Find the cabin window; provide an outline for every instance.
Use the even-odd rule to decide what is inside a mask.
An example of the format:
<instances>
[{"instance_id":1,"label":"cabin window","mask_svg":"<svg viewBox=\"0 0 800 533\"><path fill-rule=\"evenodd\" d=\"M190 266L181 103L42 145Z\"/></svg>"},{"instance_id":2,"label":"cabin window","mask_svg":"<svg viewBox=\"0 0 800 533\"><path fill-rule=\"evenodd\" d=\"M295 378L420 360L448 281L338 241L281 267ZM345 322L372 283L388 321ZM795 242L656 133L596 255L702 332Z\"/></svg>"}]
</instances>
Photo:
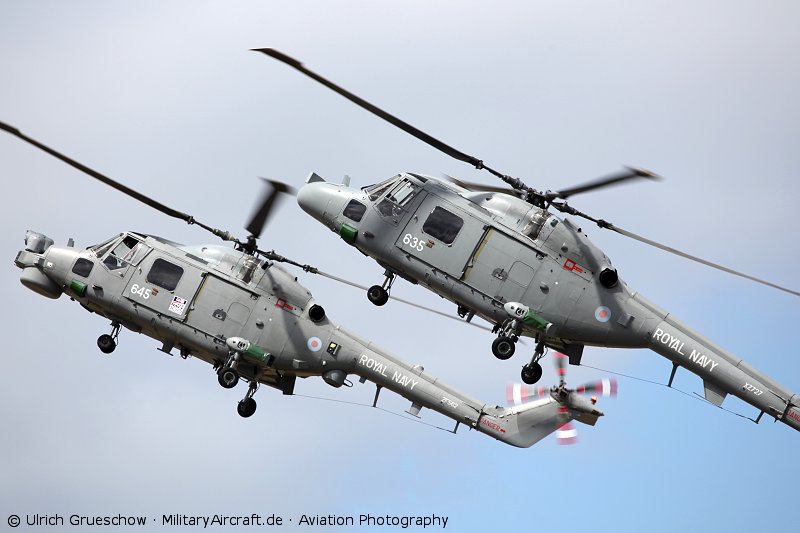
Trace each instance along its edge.
<instances>
[{"instance_id":1,"label":"cabin window","mask_svg":"<svg viewBox=\"0 0 800 533\"><path fill-rule=\"evenodd\" d=\"M366 210L366 205L362 204L362 203L355 200L351 200L344 209L343 214L346 217L356 222L360 222Z\"/></svg>"},{"instance_id":2,"label":"cabin window","mask_svg":"<svg viewBox=\"0 0 800 533\"><path fill-rule=\"evenodd\" d=\"M451 245L462 227L464 222L462 218L452 213L441 207L437 206L428 217L422 227L423 231L427 234L446 244Z\"/></svg>"},{"instance_id":3,"label":"cabin window","mask_svg":"<svg viewBox=\"0 0 800 533\"><path fill-rule=\"evenodd\" d=\"M156 258L146 277L146 281L153 284L172 292L177 286L182 276L184 271L181 267L171 263L161 258Z\"/></svg>"},{"instance_id":4,"label":"cabin window","mask_svg":"<svg viewBox=\"0 0 800 533\"><path fill-rule=\"evenodd\" d=\"M86 258L78 258L72 269L72 272L80 276L84 277L88 277L93 267L94 262Z\"/></svg>"},{"instance_id":5,"label":"cabin window","mask_svg":"<svg viewBox=\"0 0 800 533\"><path fill-rule=\"evenodd\" d=\"M127 235L106 257L102 263L110 270L115 270L127 267L128 265L133 264L142 248L142 243L137 239Z\"/></svg>"}]
</instances>

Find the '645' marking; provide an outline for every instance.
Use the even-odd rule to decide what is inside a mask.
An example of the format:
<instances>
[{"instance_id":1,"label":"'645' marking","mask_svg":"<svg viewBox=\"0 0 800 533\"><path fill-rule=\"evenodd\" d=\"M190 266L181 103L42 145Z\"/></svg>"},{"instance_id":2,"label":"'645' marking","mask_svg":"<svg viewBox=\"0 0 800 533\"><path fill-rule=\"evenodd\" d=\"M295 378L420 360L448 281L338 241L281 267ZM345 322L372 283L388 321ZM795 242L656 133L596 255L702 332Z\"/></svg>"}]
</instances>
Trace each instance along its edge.
<instances>
[{"instance_id":1,"label":"'645' marking","mask_svg":"<svg viewBox=\"0 0 800 533\"><path fill-rule=\"evenodd\" d=\"M150 298L151 295L155 293L155 291L149 288L143 286L141 287L137 284L133 284L130 289L131 294L136 295L146 300Z\"/></svg>"}]
</instances>

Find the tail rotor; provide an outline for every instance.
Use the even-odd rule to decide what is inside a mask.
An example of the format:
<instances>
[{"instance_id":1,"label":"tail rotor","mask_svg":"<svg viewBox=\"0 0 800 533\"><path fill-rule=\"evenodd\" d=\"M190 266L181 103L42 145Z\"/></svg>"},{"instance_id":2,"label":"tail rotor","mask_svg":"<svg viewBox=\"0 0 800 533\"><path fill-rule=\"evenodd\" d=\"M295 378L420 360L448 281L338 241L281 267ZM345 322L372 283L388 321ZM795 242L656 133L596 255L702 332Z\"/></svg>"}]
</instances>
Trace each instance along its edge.
<instances>
[{"instance_id":1,"label":"tail rotor","mask_svg":"<svg viewBox=\"0 0 800 533\"><path fill-rule=\"evenodd\" d=\"M606 397L613 397L617 395L618 388L616 380L612 378L604 378L600 380L583 384L573 389L566 388L566 365L567 357L560 353L555 353L553 358L559 378L559 385L548 388L541 386L530 386L517 383L510 383L507 387L507 401L509 406L520 406L530 402L550 397L559 403L558 414L555 420L557 443L561 445L573 444L577 442L577 430L572 421L574 419L592 425L602 413L594 407L597 400L597 394ZM583 397L584 394L593 394L589 399Z\"/></svg>"}]
</instances>

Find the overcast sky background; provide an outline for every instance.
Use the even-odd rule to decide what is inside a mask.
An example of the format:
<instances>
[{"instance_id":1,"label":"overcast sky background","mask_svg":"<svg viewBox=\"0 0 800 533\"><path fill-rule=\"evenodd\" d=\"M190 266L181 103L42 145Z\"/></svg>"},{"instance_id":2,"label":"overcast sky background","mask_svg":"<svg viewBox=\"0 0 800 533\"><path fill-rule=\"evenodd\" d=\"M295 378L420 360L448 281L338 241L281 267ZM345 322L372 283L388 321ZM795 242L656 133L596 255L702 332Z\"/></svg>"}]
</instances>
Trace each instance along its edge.
<instances>
[{"instance_id":1,"label":"overcast sky background","mask_svg":"<svg viewBox=\"0 0 800 533\"><path fill-rule=\"evenodd\" d=\"M797 289L800 114L798 6L791 1L509 2L31 2L0 3L0 120L198 219L242 234L264 175L300 185L309 171L364 187L404 170L494 183L492 176L443 155L252 48L272 46L418 127L539 189L560 189L633 164L651 169L667 179L575 197L574 206L656 240ZM4 133L0 138L0 174L5 189L0 240L5 365L0 375L0 513L127 514L278 514L296 521L301 514L447 514L452 531L576 528L598 531L783 530L796 526L798 433L765 417L759 426L696 400L701 380L682 369L675 384L690 395L620 377L620 396L601 405L607 415L595 428L581 426L577 446L557 446L554 436L529 449L515 449L463 428L455 435L365 407L258 391L259 410L251 420L240 419L234 409L246 388L221 389L209 365L156 352L157 341L124 331L115 354L101 355L94 340L110 326L66 298L50 302L21 286L13 260L29 228L87 247L128 228L186 243L209 242L210 236L142 206ZM684 261L596 228L584 227L632 287L796 392L800 392L797 338L798 298ZM491 403L504 403L506 383L515 380L534 345L521 346L513 359L501 363L491 355L489 333L393 303L376 310L358 290L297 272L331 318L465 392ZM306 215L291 200L284 202L260 243L266 248L368 285L380 281L382 270ZM584 363L665 384L672 366L653 352L587 349ZM375 389L369 384L338 391L315 379L298 382L296 393L369 404ZM454 314L455 306L420 288L398 280L393 293ZM595 370L570 367L573 385L605 375ZM402 414L408 403L384 392L380 405ZM754 409L731 397L723 406L752 417ZM423 410L423 420L450 429L451 421ZM542 384L556 380L549 358Z\"/></svg>"}]
</instances>

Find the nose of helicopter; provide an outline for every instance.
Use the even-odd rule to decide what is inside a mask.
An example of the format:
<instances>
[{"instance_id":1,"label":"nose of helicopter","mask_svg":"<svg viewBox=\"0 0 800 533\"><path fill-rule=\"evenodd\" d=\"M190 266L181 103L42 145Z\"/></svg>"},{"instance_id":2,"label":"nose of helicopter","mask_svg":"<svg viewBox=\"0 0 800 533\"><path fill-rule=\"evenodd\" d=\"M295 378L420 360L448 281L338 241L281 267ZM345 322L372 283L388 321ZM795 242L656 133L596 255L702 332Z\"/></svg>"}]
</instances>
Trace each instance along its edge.
<instances>
[{"instance_id":1,"label":"nose of helicopter","mask_svg":"<svg viewBox=\"0 0 800 533\"><path fill-rule=\"evenodd\" d=\"M26 248L18 253L15 264L24 271L19 279L26 287L46 297L55 299L59 297L67 285L69 269L79 254L72 246L62 247L53 246L53 241L45 236L35 232L28 231L26 238Z\"/></svg>"},{"instance_id":2,"label":"nose of helicopter","mask_svg":"<svg viewBox=\"0 0 800 533\"><path fill-rule=\"evenodd\" d=\"M323 182L312 182L302 186L297 195L297 202L302 209L317 220L335 231L339 228L336 220L353 194L353 190L345 186Z\"/></svg>"}]
</instances>

